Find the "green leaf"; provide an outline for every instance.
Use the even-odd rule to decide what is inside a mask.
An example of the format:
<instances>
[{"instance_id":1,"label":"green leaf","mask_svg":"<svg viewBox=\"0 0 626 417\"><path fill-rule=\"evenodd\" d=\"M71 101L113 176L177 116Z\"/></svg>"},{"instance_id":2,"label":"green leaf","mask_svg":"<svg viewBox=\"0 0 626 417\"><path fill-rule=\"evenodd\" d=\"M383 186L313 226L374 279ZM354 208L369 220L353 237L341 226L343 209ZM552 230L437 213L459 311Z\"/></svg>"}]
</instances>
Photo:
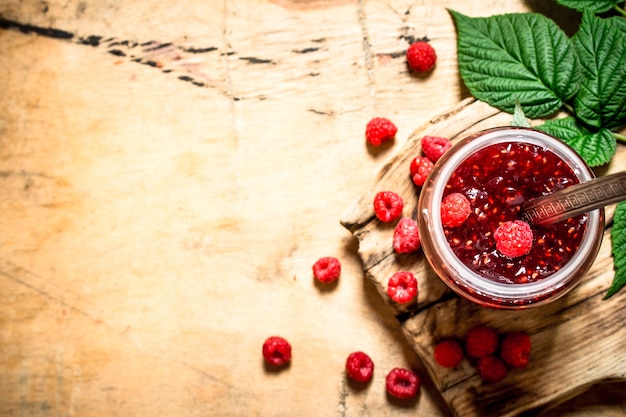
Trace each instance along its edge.
<instances>
[{"instance_id":1,"label":"green leaf","mask_svg":"<svg viewBox=\"0 0 626 417\"><path fill-rule=\"evenodd\" d=\"M574 100L574 106L577 117L589 125L597 128L604 127L610 129L620 128L626 121L626 32L621 24L616 23L614 19L606 19L598 18L589 11L585 11L578 31L572 39L578 53L585 79Z\"/></svg>"},{"instance_id":2,"label":"green leaf","mask_svg":"<svg viewBox=\"0 0 626 417\"><path fill-rule=\"evenodd\" d=\"M591 167L603 165L609 162L616 152L616 141L612 132L607 129L601 129L597 132L592 132L578 123L574 117L568 117L549 121L535 128L562 140L575 150L585 161Z\"/></svg>"},{"instance_id":3,"label":"green leaf","mask_svg":"<svg viewBox=\"0 0 626 417\"><path fill-rule=\"evenodd\" d=\"M528 127L528 128L532 127L529 121L526 117L522 108L518 100L515 105L513 116L513 119L511 123L511 126L523 127Z\"/></svg>"},{"instance_id":4,"label":"green leaf","mask_svg":"<svg viewBox=\"0 0 626 417\"><path fill-rule=\"evenodd\" d=\"M615 275L612 283L604 299L608 298L615 294L619 289L626 285L626 202L622 202L617 205L614 217L613 227L611 232L612 248L612 252L614 259L614 263Z\"/></svg>"},{"instance_id":5,"label":"green leaf","mask_svg":"<svg viewBox=\"0 0 626 417\"><path fill-rule=\"evenodd\" d=\"M563 104L577 93L582 77L578 59L571 41L555 22L540 14L530 13L497 15L484 18L471 18L455 11L449 10L455 21L457 29L457 50L460 73L471 94L478 99L509 113L513 113L516 101L520 102L526 115L531 118L543 117L555 113Z\"/></svg>"},{"instance_id":6,"label":"green leaf","mask_svg":"<svg viewBox=\"0 0 626 417\"><path fill-rule=\"evenodd\" d=\"M613 24L614 24L616 28L626 33L626 19L622 17L613 17L606 19L609 21Z\"/></svg>"},{"instance_id":7,"label":"green leaf","mask_svg":"<svg viewBox=\"0 0 626 417\"><path fill-rule=\"evenodd\" d=\"M622 0L555 0L560 4L569 8L575 9L582 12L583 10L587 9L595 13L600 13L605 12L613 8L619 4Z\"/></svg>"}]
</instances>

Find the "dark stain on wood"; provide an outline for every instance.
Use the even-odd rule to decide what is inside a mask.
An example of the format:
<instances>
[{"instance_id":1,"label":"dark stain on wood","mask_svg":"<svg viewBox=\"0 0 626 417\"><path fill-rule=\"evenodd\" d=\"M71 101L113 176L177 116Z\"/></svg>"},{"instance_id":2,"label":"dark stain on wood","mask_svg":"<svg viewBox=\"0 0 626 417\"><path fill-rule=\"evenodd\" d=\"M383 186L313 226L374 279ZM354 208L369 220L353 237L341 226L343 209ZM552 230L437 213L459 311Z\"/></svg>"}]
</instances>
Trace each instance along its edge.
<instances>
[{"instance_id":1,"label":"dark stain on wood","mask_svg":"<svg viewBox=\"0 0 626 417\"><path fill-rule=\"evenodd\" d=\"M215 51L219 48L215 47L211 47L199 48L190 47L188 48L181 48L183 51L194 54L198 54L210 52Z\"/></svg>"},{"instance_id":2,"label":"dark stain on wood","mask_svg":"<svg viewBox=\"0 0 626 417\"><path fill-rule=\"evenodd\" d=\"M0 29L9 29L18 30L25 34L34 34L50 38L68 40L74 38L74 34L70 32L59 29L42 27L28 24L24 24L7 19L0 15Z\"/></svg>"},{"instance_id":3,"label":"dark stain on wood","mask_svg":"<svg viewBox=\"0 0 626 417\"><path fill-rule=\"evenodd\" d=\"M153 40L141 42L113 37L105 37L94 34L79 37L71 32L60 29L26 24L7 19L0 15L0 29L20 31L25 34L33 34L49 38L75 42L77 44L96 48L101 47L106 48L106 52L117 57L128 58L133 62L160 69L169 61L183 59L185 54L198 54L216 51L217 47L180 47L171 42L157 42ZM206 83L183 74L177 78L197 87L207 87ZM253 64L275 64L272 60L250 57L241 58ZM156 54L172 54L172 49L176 50L175 58L165 55L163 60L155 59ZM161 71L166 74L176 70L167 67ZM224 55L232 55L234 52L229 52ZM137 48L142 50L132 51Z\"/></svg>"},{"instance_id":4,"label":"dark stain on wood","mask_svg":"<svg viewBox=\"0 0 626 417\"><path fill-rule=\"evenodd\" d=\"M82 45L88 45L93 47L97 47L99 46L102 39L102 37L101 36L93 35L89 35L91 36L81 37L79 38L78 43Z\"/></svg>"},{"instance_id":5,"label":"dark stain on wood","mask_svg":"<svg viewBox=\"0 0 626 417\"><path fill-rule=\"evenodd\" d=\"M301 53L301 54L313 52L317 51L321 48L319 47L308 47L310 48L306 48L298 50L293 50L294 53Z\"/></svg>"},{"instance_id":6,"label":"dark stain on wood","mask_svg":"<svg viewBox=\"0 0 626 417\"><path fill-rule=\"evenodd\" d=\"M275 64L275 62L269 59L264 59L253 57L241 57L238 59L246 61L252 64Z\"/></svg>"}]
</instances>

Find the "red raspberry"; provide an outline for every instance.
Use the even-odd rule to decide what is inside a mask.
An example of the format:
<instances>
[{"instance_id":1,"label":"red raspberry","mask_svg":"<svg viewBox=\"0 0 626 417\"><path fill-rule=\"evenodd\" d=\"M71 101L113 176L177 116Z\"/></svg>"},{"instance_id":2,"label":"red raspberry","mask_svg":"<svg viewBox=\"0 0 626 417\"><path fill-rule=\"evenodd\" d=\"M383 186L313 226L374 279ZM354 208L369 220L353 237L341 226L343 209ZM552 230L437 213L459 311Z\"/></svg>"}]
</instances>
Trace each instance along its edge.
<instances>
[{"instance_id":1,"label":"red raspberry","mask_svg":"<svg viewBox=\"0 0 626 417\"><path fill-rule=\"evenodd\" d=\"M397 132L397 128L389 119L378 117L370 120L366 126L366 133L365 133L367 142L374 146L378 146L387 141L394 139Z\"/></svg>"},{"instance_id":2,"label":"red raspberry","mask_svg":"<svg viewBox=\"0 0 626 417\"><path fill-rule=\"evenodd\" d=\"M371 380L374 372L374 364L370 357L363 352L358 351L350 354L347 359L345 367L347 375L352 379L358 382L367 382Z\"/></svg>"},{"instance_id":3,"label":"red raspberry","mask_svg":"<svg viewBox=\"0 0 626 417\"><path fill-rule=\"evenodd\" d=\"M378 193L377 193L374 199L374 211L378 219L383 222L392 222L396 220L401 216L404 205L402 198L397 193L390 191L383 191Z\"/></svg>"},{"instance_id":4,"label":"red raspberry","mask_svg":"<svg viewBox=\"0 0 626 417\"><path fill-rule=\"evenodd\" d=\"M314 263L313 268L312 266L314 276L316 279L324 283L329 283L334 281L338 279L340 275L341 270L341 266L340 262L337 258L331 257L322 257Z\"/></svg>"},{"instance_id":5,"label":"red raspberry","mask_svg":"<svg viewBox=\"0 0 626 417\"><path fill-rule=\"evenodd\" d=\"M442 222L445 227L457 227L464 223L467 218L471 213L471 203L462 193L453 193L448 195L443 199L441 207L441 218Z\"/></svg>"},{"instance_id":6,"label":"red raspberry","mask_svg":"<svg viewBox=\"0 0 626 417\"><path fill-rule=\"evenodd\" d=\"M386 390L391 396L402 399L410 399L417 395L418 391L419 391L421 382L417 374L410 370L403 368L395 368L390 371L386 377Z\"/></svg>"},{"instance_id":7,"label":"red raspberry","mask_svg":"<svg viewBox=\"0 0 626 417\"><path fill-rule=\"evenodd\" d=\"M498 336L494 330L485 326L478 326L471 329L466 336L465 341L465 349L468 355L477 358L493 354L498 349Z\"/></svg>"},{"instance_id":8,"label":"red raspberry","mask_svg":"<svg viewBox=\"0 0 626 417\"><path fill-rule=\"evenodd\" d=\"M421 187L424 183L432 170L434 165L432 161L426 157L416 156L411 162L410 167L410 171L412 180L415 185Z\"/></svg>"},{"instance_id":9,"label":"red raspberry","mask_svg":"<svg viewBox=\"0 0 626 417\"><path fill-rule=\"evenodd\" d=\"M504 362L499 358L495 356L491 355L487 355L482 357L478 360L476 368L478 373L483 380L487 382L498 382L504 379L508 375L508 370Z\"/></svg>"},{"instance_id":10,"label":"red raspberry","mask_svg":"<svg viewBox=\"0 0 626 417\"><path fill-rule=\"evenodd\" d=\"M408 303L417 295L418 289L417 290L418 285L417 281L413 273L406 271L401 271L394 273L388 282L387 293L392 300L398 303Z\"/></svg>"},{"instance_id":11,"label":"red raspberry","mask_svg":"<svg viewBox=\"0 0 626 417\"><path fill-rule=\"evenodd\" d=\"M459 341L455 340L446 340L436 344L434 351L434 360L440 365L447 368L454 368L460 364L464 356L464 350Z\"/></svg>"},{"instance_id":12,"label":"red raspberry","mask_svg":"<svg viewBox=\"0 0 626 417\"><path fill-rule=\"evenodd\" d=\"M500 351L500 355L506 364L513 368L525 368L528 364L529 356L531 349L531 343L530 338L527 333L518 332L516 333L507 334L502 341Z\"/></svg>"},{"instance_id":13,"label":"red raspberry","mask_svg":"<svg viewBox=\"0 0 626 417\"><path fill-rule=\"evenodd\" d=\"M533 239L533 233L528 223L520 220L516 220L514 221L509 221L502 224L497 228L494 234L494 238L496 242L496 249L505 256L513 258L525 255L529 253L532 247Z\"/></svg>"},{"instance_id":14,"label":"red raspberry","mask_svg":"<svg viewBox=\"0 0 626 417\"><path fill-rule=\"evenodd\" d=\"M434 49L427 41L417 41L410 45L406 54L407 63L412 70L418 72L426 72L432 69L435 65L437 57Z\"/></svg>"},{"instance_id":15,"label":"red raspberry","mask_svg":"<svg viewBox=\"0 0 626 417\"><path fill-rule=\"evenodd\" d=\"M265 361L270 364L276 366L281 366L287 364L291 358L291 346L287 340L279 336L271 336L265 340L262 350Z\"/></svg>"},{"instance_id":16,"label":"red raspberry","mask_svg":"<svg viewBox=\"0 0 626 417\"><path fill-rule=\"evenodd\" d=\"M422 151L426 157L434 163L438 161L438 160L447 150L451 148L452 144L447 138L430 136L424 136L421 140Z\"/></svg>"},{"instance_id":17,"label":"red raspberry","mask_svg":"<svg viewBox=\"0 0 626 417\"><path fill-rule=\"evenodd\" d=\"M394 250L398 253L409 253L417 251L421 246L421 242L418 227L418 223L414 220L405 216L398 223L395 228L393 238L393 244Z\"/></svg>"}]
</instances>

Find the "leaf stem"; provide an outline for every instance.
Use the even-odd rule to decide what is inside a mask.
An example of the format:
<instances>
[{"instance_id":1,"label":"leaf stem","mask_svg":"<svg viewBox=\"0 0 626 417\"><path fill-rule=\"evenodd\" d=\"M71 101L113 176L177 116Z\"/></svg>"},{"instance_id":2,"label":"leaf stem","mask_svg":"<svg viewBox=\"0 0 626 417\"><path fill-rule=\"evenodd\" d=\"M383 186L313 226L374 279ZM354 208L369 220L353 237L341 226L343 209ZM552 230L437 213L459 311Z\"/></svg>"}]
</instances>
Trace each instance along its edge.
<instances>
[{"instance_id":1,"label":"leaf stem","mask_svg":"<svg viewBox=\"0 0 626 417\"><path fill-rule=\"evenodd\" d=\"M616 5L615 4L614 8L616 11L626 17L626 11L618 6Z\"/></svg>"},{"instance_id":2,"label":"leaf stem","mask_svg":"<svg viewBox=\"0 0 626 417\"><path fill-rule=\"evenodd\" d=\"M613 133L613 135L616 139L617 140L621 142L626 143L626 136L617 133Z\"/></svg>"}]
</instances>

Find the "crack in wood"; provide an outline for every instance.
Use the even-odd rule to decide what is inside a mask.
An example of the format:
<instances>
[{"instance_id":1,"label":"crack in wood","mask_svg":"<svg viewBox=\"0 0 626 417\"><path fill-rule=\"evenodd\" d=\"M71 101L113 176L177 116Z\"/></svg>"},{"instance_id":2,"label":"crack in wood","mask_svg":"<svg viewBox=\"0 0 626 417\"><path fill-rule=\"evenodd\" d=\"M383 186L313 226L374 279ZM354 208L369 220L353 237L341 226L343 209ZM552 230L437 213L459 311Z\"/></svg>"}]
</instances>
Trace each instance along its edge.
<instances>
[{"instance_id":1,"label":"crack in wood","mask_svg":"<svg viewBox=\"0 0 626 417\"><path fill-rule=\"evenodd\" d=\"M359 0L357 7L358 22L362 33L362 42L364 54L364 61L367 77L367 83L369 88L370 96L374 105L376 100L376 86L374 74L373 54L371 48L370 40L366 22L365 0Z\"/></svg>"},{"instance_id":2,"label":"crack in wood","mask_svg":"<svg viewBox=\"0 0 626 417\"><path fill-rule=\"evenodd\" d=\"M207 88L217 88L210 80L201 74L194 73L193 68L202 62L198 56L220 50L214 46L198 47L177 45L172 42L160 42L153 40L143 42L113 37L106 37L94 34L81 36L66 30L50 27L45 27L22 23L8 19L0 14L0 29L13 30L29 35L29 34L71 42L80 45L104 49L108 54L160 70L164 74L185 72L185 75L177 76L178 80L186 82L196 87ZM241 58L251 63L274 63L274 61L252 57ZM226 56L232 53L225 53Z\"/></svg>"},{"instance_id":3,"label":"crack in wood","mask_svg":"<svg viewBox=\"0 0 626 417\"><path fill-rule=\"evenodd\" d=\"M345 417L347 412L347 401L348 393L346 381L342 373L341 385L339 393L338 405L338 409L340 416Z\"/></svg>"},{"instance_id":4,"label":"crack in wood","mask_svg":"<svg viewBox=\"0 0 626 417\"><path fill-rule=\"evenodd\" d=\"M9 20L0 15L0 29L8 29L17 30L25 34L35 34L41 36L57 39L70 40L74 38L74 34L70 32L54 28L48 28L27 24L25 24Z\"/></svg>"},{"instance_id":5,"label":"crack in wood","mask_svg":"<svg viewBox=\"0 0 626 417\"><path fill-rule=\"evenodd\" d=\"M252 64L275 64L275 62L271 60L267 59L263 59L254 57L239 57L240 60L243 60L248 62Z\"/></svg>"},{"instance_id":6,"label":"crack in wood","mask_svg":"<svg viewBox=\"0 0 626 417\"><path fill-rule=\"evenodd\" d=\"M300 53L304 54L305 53L309 53L317 51L321 48L319 47L308 47L308 48L292 50L292 52L296 53Z\"/></svg>"}]
</instances>

